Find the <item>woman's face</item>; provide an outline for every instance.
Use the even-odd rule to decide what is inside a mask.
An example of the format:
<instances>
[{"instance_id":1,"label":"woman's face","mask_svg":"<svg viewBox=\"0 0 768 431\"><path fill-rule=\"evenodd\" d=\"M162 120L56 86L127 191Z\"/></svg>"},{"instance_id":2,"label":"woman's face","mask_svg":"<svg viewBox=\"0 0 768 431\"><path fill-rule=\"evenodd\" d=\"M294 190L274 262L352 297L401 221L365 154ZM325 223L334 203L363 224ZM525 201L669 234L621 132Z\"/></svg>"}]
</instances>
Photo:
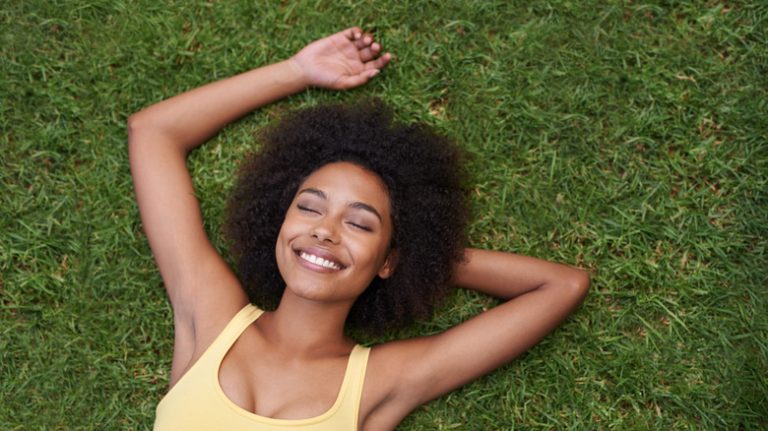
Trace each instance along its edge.
<instances>
[{"instance_id":1,"label":"woman's face","mask_svg":"<svg viewBox=\"0 0 768 431\"><path fill-rule=\"evenodd\" d=\"M276 258L279 270L290 292L304 298L318 301L333 302L343 301L352 303L364 290L376 275L386 279L394 268L394 257L390 252L389 245L393 228L391 218L389 196L383 183L377 175L355 164L347 162L337 162L325 165L309 175L300 186L287 212L276 242Z\"/></svg>"}]
</instances>

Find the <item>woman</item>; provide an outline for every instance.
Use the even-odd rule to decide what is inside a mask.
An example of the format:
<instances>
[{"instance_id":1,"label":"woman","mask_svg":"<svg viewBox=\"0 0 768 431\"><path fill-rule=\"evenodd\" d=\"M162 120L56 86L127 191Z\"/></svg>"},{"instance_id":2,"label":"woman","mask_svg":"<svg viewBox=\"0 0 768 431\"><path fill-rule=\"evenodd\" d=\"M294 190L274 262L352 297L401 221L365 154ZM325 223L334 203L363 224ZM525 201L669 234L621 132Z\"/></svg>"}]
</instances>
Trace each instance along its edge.
<instances>
[{"instance_id":1,"label":"woman","mask_svg":"<svg viewBox=\"0 0 768 431\"><path fill-rule=\"evenodd\" d=\"M262 197L247 185L264 184L265 170L279 176L284 169L258 164L290 153L281 142L271 143L245 167L232 202L228 233L243 236L255 220L282 220L268 244L256 237L234 239L244 285L212 247L206 235L190 177L185 166L185 156L228 123L261 106L311 87L346 89L360 86L375 76L391 59L369 35L354 27L312 43L290 59L192 90L136 113L129 120L129 155L142 221L174 311L175 341L169 392L158 407L155 429L221 429L390 430L415 408L511 361L560 324L583 300L590 282L585 272L567 266L513 254L470 249L454 253L460 243L461 232L429 235L435 248L446 242L437 259L445 266L425 264L431 272L420 272L410 257L433 249L401 233L416 215L401 208L409 197L399 185L417 172L394 178L377 167L376 154L364 151L327 157L282 191L284 208L259 207ZM409 290L430 285L429 302L439 299L447 282L508 300L500 305L441 334L386 343L365 349L345 336L345 324L354 321L356 326L380 331L388 320L400 324L427 313L433 304L421 304L394 283L401 272L412 274ZM403 143L434 142L435 162L446 166L425 171L448 172L459 157L438 137L419 128L387 127ZM346 134L344 125L328 126L313 113L296 115L269 135L279 141L297 127L305 142L322 142L323 136L309 136L299 123L308 118L320 135L325 127ZM461 188L450 181L410 203L426 208L458 201L451 191ZM280 286L276 310L264 312L250 304L249 297L270 305L260 292L262 286ZM463 228L461 208L444 217L432 213L418 223ZM266 246L277 270L247 263L263 254ZM336 120L354 119L356 108L328 108ZM376 104L361 108L369 117L389 121ZM304 152L321 154L333 141ZM276 213L263 218L260 211Z\"/></svg>"}]
</instances>

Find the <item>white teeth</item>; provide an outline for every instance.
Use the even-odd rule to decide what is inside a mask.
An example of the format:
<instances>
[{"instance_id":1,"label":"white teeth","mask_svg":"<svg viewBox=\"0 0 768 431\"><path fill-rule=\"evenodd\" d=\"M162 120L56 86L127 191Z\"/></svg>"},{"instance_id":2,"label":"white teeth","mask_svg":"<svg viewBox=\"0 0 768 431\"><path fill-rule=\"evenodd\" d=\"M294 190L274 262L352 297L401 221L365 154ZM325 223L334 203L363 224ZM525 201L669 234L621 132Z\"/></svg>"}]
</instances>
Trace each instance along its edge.
<instances>
[{"instance_id":1,"label":"white teeth","mask_svg":"<svg viewBox=\"0 0 768 431\"><path fill-rule=\"evenodd\" d=\"M317 256L304 252L300 252L300 257L305 260L317 265L327 268L336 270L341 269L340 265L333 262Z\"/></svg>"}]
</instances>

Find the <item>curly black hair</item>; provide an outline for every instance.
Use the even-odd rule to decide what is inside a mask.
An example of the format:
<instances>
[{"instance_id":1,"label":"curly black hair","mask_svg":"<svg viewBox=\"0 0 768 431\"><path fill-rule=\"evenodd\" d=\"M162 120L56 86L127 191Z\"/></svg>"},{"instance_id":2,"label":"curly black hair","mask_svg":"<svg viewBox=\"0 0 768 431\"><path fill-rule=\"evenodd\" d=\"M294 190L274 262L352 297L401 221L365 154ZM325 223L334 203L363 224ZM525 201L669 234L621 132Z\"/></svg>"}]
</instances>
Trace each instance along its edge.
<instances>
[{"instance_id":1,"label":"curly black hair","mask_svg":"<svg viewBox=\"0 0 768 431\"><path fill-rule=\"evenodd\" d=\"M276 263L275 244L287 210L303 180L318 168L332 162L345 161L357 164L377 174L383 181L389 193L394 227L390 246L398 252L398 264L388 279L375 278L353 306L347 320L347 329L361 330L377 335L387 330L405 327L416 319L428 318L449 290L454 265L462 259L466 241L467 195L465 185L464 154L454 143L424 125L395 123L390 109L378 100L367 100L351 105L324 105L296 111L260 133L262 149L248 157L241 166L227 209L224 231L236 260L239 277L252 303L268 311L277 307L285 287Z\"/></svg>"}]
</instances>

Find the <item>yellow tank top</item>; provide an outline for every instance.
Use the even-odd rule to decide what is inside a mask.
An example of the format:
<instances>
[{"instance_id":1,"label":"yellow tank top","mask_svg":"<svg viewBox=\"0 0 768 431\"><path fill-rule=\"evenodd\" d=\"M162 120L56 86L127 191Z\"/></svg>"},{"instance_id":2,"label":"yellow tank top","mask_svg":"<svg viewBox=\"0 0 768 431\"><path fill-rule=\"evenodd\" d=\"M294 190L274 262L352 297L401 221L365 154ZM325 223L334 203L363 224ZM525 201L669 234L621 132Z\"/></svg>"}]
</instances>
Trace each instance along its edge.
<instances>
[{"instance_id":1,"label":"yellow tank top","mask_svg":"<svg viewBox=\"0 0 768 431\"><path fill-rule=\"evenodd\" d=\"M329 410L319 416L299 420L275 419L257 415L238 406L225 395L219 384L218 372L221 361L242 332L262 314L261 310L250 304L237 313L211 345L159 403L156 410L155 431L183 430L187 431L218 430L237 431L241 430L268 431L300 430L305 431L341 431L357 429L358 413L369 352L368 348L356 345L351 352L341 387L335 402Z\"/></svg>"}]
</instances>

